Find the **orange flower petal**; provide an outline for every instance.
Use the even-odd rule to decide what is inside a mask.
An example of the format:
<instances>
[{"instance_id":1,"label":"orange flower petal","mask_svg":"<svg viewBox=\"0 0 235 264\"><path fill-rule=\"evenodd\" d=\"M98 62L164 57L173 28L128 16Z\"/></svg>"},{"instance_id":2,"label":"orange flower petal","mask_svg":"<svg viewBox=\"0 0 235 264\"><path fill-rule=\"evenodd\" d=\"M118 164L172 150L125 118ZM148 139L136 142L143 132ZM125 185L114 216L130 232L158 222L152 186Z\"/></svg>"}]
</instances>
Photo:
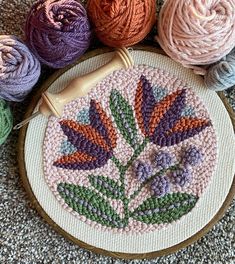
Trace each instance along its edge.
<instances>
[{"instance_id":1,"label":"orange flower petal","mask_svg":"<svg viewBox=\"0 0 235 264\"><path fill-rule=\"evenodd\" d=\"M174 132L181 132L186 131L190 129L198 128L209 124L209 121L202 119L191 118L183 117L176 123L174 127L171 131Z\"/></svg>"},{"instance_id":2,"label":"orange flower petal","mask_svg":"<svg viewBox=\"0 0 235 264\"><path fill-rule=\"evenodd\" d=\"M89 155L78 151L74 153L69 155L64 156L57 160L56 163L61 164L69 164L80 163L92 161L96 160L96 158Z\"/></svg>"}]
</instances>

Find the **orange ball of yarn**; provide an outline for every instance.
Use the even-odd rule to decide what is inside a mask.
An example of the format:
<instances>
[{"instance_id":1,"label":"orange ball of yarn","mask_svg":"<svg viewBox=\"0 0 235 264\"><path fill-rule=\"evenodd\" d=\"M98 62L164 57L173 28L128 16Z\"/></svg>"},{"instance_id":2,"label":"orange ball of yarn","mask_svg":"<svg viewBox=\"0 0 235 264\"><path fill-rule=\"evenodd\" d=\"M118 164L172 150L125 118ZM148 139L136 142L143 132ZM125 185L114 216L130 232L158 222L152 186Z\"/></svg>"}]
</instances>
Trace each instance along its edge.
<instances>
[{"instance_id":1,"label":"orange ball of yarn","mask_svg":"<svg viewBox=\"0 0 235 264\"><path fill-rule=\"evenodd\" d=\"M155 22L156 18L156 0L90 0L87 7L89 16L93 24L97 37L105 44L112 47L127 47L135 44L142 40L150 31Z\"/></svg>"}]
</instances>

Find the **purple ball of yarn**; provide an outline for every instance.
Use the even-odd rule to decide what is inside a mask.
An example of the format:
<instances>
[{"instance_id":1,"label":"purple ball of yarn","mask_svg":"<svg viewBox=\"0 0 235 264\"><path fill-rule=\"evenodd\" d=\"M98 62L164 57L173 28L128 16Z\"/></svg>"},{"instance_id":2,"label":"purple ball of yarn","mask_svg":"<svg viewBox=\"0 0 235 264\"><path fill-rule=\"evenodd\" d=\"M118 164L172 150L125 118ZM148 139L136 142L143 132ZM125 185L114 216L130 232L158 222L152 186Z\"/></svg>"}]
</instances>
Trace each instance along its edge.
<instances>
[{"instance_id":1,"label":"purple ball of yarn","mask_svg":"<svg viewBox=\"0 0 235 264\"><path fill-rule=\"evenodd\" d=\"M40 75L41 69L40 64L36 57L32 54L25 44L23 44L20 40L13 36L5 35L1 35L0 38L0 97L8 101L12 101L19 102L25 99L29 92L30 92L37 81Z\"/></svg>"},{"instance_id":2,"label":"purple ball of yarn","mask_svg":"<svg viewBox=\"0 0 235 264\"><path fill-rule=\"evenodd\" d=\"M34 53L41 62L53 68L62 68L72 63L82 55L83 55L89 46L91 38L91 30L86 11L82 4L76 0L40 0L33 5L29 14L28 14L25 31L27 42Z\"/></svg>"}]
</instances>

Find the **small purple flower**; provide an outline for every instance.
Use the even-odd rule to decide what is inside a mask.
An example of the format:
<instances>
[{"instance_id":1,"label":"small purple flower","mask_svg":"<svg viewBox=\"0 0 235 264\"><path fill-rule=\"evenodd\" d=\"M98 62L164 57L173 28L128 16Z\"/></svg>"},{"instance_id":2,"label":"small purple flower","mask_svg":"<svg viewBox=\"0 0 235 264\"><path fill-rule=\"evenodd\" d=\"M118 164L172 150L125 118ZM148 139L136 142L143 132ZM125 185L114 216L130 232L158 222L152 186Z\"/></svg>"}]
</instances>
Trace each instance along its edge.
<instances>
[{"instance_id":1,"label":"small purple flower","mask_svg":"<svg viewBox=\"0 0 235 264\"><path fill-rule=\"evenodd\" d=\"M170 189L170 184L168 178L164 176L158 176L152 181L151 186L151 188L154 193L157 197L161 197L168 193Z\"/></svg>"},{"instance_id":2,"label":"small purple flower","mask_svg":"<svg viewBox=\"0 0 235 264\"><path fill-rule=\"evenodd\" d=\"M143 182L148 179L152 175L153 169L151 165L152 164L150 164L146 162L137 162L135 166L135 170L137 179L141 182Z\"/></svg>"},{"instance_id":3,"label":"small purple flower","mask_svg":"<svg viewBox=\"0 0 235 264\"><path fill-rule=\"evenodd\" d=\"M159 152L155 155L155 157L154 161L156 166L160 169L166 169L170 167L172 163L173 159L170 153L168 152L161 151Z\"/></svg>"},{"instance_id":4,"label":"small purple flower","mask_svg":"<svg viewBox=\"0 0 235 264\"><path fill-rule=\"evenodd\" d=\"M180 186L183 187L187 184L191 182L192 178L191 172L189 167L182 167L173 172L171 174L172 183Z\"/></svg>"},{"instance_id":5,"label":"small purple flower","mask_svg":"<svg viewBox=\"0 0 235 264\"><path fill-rule=\"evenodd\" d=\"M190 145L185 151L182 158L183 163L187 165L195 166L201 163L203 159L203 155L200 150L196 146Z\"/></svg>"}]
</instances>

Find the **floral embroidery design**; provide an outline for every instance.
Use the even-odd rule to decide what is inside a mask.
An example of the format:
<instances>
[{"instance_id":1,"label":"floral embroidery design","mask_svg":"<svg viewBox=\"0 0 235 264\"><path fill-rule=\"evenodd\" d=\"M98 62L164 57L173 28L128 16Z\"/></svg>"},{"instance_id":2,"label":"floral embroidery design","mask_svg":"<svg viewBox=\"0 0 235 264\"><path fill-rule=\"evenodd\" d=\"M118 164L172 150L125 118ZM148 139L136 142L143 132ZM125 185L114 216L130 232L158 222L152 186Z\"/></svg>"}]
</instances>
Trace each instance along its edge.
<instances>
[{"instance_id":1,"label":"floral embroidery design","mask_svg":"<svg viewBox=\"0 0 235 264\"><path fill-rule=\"evenodd\" d=\"M179 151L177 158L165 149L168 148L200 134L205 129L211 126L211 122L206 118L198 118L192 106L188 106L186 101L187 89L179 89L170 93L159 87L153 87L143 74L136 85L136 90L133 106L118 90L114 89L110 92L109 101L110 114L95 100L90 100L90 107L79 111L77 120L60 120L60 127L65 137L61 146L61 157L54 161L53 165L57 168L74 171L88 171L103 168L110 161L116 168L119 174L119 180L112 179L104 174L97 175L94 171L87 176L88 186L82 186L66 182L58 182L57 191L63 199L66 205L81 215L105 227L123 229L129 225L130 221L136 221L146 224L167 224L179 219L194 207L199 197L191 193L176 191L176 187L183 188L191 184L193 178L192 169L205 161L201 149L191 143ZM115 156L115 150L120 135L134 152L125 164ZM159 149L149 161L143 161L139 158L150 143ZM134 191L128 196L126 177L130 171L138 183ZM150 194L135 208L130 209L130 204L147 188ZM110 203L112 199L122 204L123 209L120 215ZM142 138L137 136L141 134Z\"/></svg>"},{"instance_id":2,"label":"floral embroidery design","mask_svg":"<svg viewBox=\"0 0 235 264\"><path fill-rule=\"evenodd\" d=\"M72 120L62 120L60 123L62 129L64 133L67 137L69 142L78 150L71 154L63 156L59 160L55 161L54 165L61 168L77 170L81 169L84 170L89 170L99 168L105 165L107 161L111 158L113 154L113 150L116 146L116 142L117 138L116 133L113 127L110 119L109 119L99 103L98 103L91 99L89 112L90 124L88 125L81 125L77 122Z\"/></svg>"},{"instance_id":3,"label":"floral embroidery design","mask_svg":"<svg viewBox=\"0 0 235 264\"><path fill-rule=\"evenodd\" d=\"M152 86L144 76L142 76L138 85L135 100L135 108L138 124L143 134L148 137L150 141L162 147L177 144L186 139L192 137L202 131L206 127L211 124L206 120L181 116L185 107L186 89L179 90L170 94L163 98L160 102L156 102L153 92Z\"/></svg>"}]
</instances>

